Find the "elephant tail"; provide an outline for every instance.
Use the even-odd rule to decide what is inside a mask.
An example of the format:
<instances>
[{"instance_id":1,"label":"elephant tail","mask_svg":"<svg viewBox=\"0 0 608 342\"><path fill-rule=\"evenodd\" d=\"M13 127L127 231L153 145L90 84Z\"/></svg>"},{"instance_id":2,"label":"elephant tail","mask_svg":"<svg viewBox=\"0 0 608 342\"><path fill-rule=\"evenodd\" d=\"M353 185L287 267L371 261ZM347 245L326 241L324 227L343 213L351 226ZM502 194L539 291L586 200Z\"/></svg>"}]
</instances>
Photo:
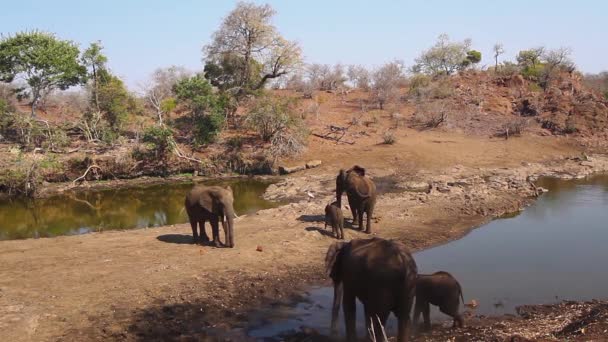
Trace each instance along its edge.
<instances>
[{"instance_id":1,"label":"elephant tail","mask_svg":"<svg viewBox=\"0 0 608 342\"><path fill-rule=\"evenodd\" d=\"M347 243L345 242L336 242L329 246L326 256L325 261L326 272L327 276L331 277L335 281L339 281L340 275L340 264L339 260L343 254L343 250Z\"/></svg>"},{"instance_id":2,"label":"elephant tail","mask_svg":"<svg viewBox=\"0 0 608 342\"><path fill-rule=\"evenodd\" d=\"M461 287L459 283L458 284L460 295L460 297L464 306L465 302L463 296L463 292Z\"/></svg>"}]
</instances>

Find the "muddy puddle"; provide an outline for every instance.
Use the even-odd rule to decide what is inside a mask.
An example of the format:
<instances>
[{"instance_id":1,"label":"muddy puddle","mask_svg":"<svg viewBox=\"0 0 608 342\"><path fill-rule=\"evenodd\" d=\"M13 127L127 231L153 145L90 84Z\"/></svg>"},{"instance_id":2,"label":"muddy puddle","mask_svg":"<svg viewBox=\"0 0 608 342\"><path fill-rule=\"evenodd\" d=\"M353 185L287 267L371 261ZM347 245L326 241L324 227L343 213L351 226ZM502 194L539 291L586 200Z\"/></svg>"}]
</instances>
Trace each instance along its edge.
<instances>
[{"instance_id":1,"label":"muddy puddle","mask_svg":"<svg viewBox=\"0 0 608 342\"><path fill-rule=\"evenodd\" d=\"M476 315L497 315L515 312L516 305L552 303L568 299L574 300L607 299L608 274L604 266L608 256L608 176L604 175L581 180L567 181L552 179L542 179L536 184L551 190L520 214L498 219L473 231L462 239L414 254L420 273L430 273L441 270L449 271L461 282L466 303L474 299L479 304L476 309L464 308ZM280 340L279 335L299 330L303 327L311 328L322 334L328 334L333 290L327 287L311 288L304 296L305 300L290 306L276 306L253 313L249 324L245 331L249 337L260 340ZM357 312L359 335L364 334L363 311L359 303ZM432 308L432 319L434 323L449 320L436 309ZM388 324L388 332L393 335L396 329L395 320L391 317ZM343 319L340 315L340 331L344 332Z\"/></svg>"},{"instance_id":2,"label":"muddy puddle","mask_svg":"<svg viewBox=\"0 0 608 342\"><path fill-rule=\"evenodd\" d=\"M183 183L181 184L160 184L129 188L75 192L66 193L48 198L32 200L18 199L0 201L0 240L46 237L80 234L111 229L120 230L168 225L188 222L184 207L185 194L192 188L193 183ZM236 212L240 215L277 206L277 203L264 200L261 196L271 183L252 179L239 179L220 181L207 181L203 184L216 185L229 185L233 188L235 200L234 204Z\"/></svg>"}]
</instances>

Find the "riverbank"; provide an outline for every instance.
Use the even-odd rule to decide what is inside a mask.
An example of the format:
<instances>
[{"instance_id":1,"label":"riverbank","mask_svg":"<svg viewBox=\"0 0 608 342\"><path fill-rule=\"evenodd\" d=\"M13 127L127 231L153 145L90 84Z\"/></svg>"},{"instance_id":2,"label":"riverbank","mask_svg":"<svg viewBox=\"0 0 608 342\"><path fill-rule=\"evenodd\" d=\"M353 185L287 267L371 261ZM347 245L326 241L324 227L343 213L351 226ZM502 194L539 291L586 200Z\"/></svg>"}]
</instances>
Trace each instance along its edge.
<instances>
[{"instance_id":1,"label":"riverbank","mask_svg":"<svg viewBox=\"0 0 608 342\"><path fill-rule=\"evenodd\" d=\"M541 192L529 182L542 175L575 178L608 170L608 158L596 154L587 159L577 149L558 139L526 137L520 139L484 141L451 134L429 133L424 136L409 132L410 137L393 146L353 147L347 151L308 151L324 161L321 167L294 174L268 189L265 197L276 200L292 200L291 204L240 217L236 222L236 249L218 249L190 244L191 232L187 224L150 229L97 233L75 236L0 242L0 329L3 340L21 341L40 340L194 340L245 325L249 311L255 307L293 298L310 284L327 284L323 271L323 259L328 245L334 241L323 229L323 206L332 199L336 169L352 166L353 160L365 166L378 184L381 193L374 219L374 233L379 236L401 240L416 251L456 239L493 218L522 209ZM347 239L369 236L347 228L345 234Z\"/></svg>"}]
</instances>

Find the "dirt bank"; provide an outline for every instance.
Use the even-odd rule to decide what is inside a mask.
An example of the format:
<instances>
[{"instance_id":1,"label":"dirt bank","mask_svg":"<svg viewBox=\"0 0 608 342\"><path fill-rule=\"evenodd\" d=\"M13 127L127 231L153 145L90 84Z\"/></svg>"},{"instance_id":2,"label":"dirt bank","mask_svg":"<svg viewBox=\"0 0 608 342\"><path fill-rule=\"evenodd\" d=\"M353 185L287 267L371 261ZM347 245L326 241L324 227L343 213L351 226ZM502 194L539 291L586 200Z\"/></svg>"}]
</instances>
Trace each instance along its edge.
<instances>
[{"instance_id":1,"label":"dirt bank","mask_svg":"<svg viewBox=\"0 0 608 342\"><path fill-rule=\"evenodd\" d=\"M298 200L292 204L237 218L236 249L218 249L190 244L191 230L186 224L152 229L97 233L78 236L0 242L0 336L2 340L19 341L90 340L188 340L195 339L245 323L249 310L257 306L291 298L308 285L325 282L322 261L328 245L333 241L322 228L323 206L332 198L333 182L337 169L357 163L366 166L381 188L375 220L375 235L403 240L415 251L457 238L494 217L521 209L539 193L528 181L540 175L554 175L573 178L608 169L608 158L597 155L585 161L578 150L558 138L528 138L494 141L443 133L419 134L408 130L395 146L352 146L347 152L336 149L313 150L302 159L323 159L323 166L296 174L268 190L267 198ZM347 228L346 239L368 236Z\"/></svg>"}]
</instances>

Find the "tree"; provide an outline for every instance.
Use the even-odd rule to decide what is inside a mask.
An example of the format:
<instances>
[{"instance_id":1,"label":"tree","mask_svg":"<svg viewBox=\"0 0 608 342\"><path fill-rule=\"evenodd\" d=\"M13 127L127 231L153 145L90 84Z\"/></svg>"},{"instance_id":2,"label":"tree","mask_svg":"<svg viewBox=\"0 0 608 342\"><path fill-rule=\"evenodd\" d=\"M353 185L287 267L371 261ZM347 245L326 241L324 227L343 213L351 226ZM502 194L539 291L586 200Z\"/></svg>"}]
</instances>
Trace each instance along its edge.
<instances>
[{"instance_id":1,"label":"tree","mask_svg":"<svg viewBox=\"0 0 608 342\"><path fill-rule=\"evenodd\" d=\"M569 48L562 47L557 49L544 51L542 56L542 60L544 63L544 67L538 78L539 84L546 91L551 82L559 73L563 71L572 73L575 69L575 65L570 56L573 51Z\"/></svg>"},{"instance_id":2,"label":"tree","mask_svg":"<svg viewBox=\"0 0 608 342\"><path fill-rule=\"evenodd\" d=\"M371 81L370 73L367 69L360 65L349 65L347 74L349 80L353 85L354 87L365 90L369 90L369 86Z\"/></svg>"},{"instance_id":3,"label":"tree","mask_svg":"<svg viewBox=\"0 0 608 342\"><path fill-rule=\"evenodd\" d=\"M495 60L495 69L498 69L498 57L503 54L504 54L505 51L502 43L496 43L493 47L494 56Z\"/></svg>"},{"instance_id":4,"label":"tree","mask_svg":"<svg viewBox=\"0 0 608 342\"><path fill-rule=\"evenodd\" d=\"M99 75L98 96L98 100L100 111L113 132L118 132L121 128L129 113L137 111L137 107L135 100L127 90L122 80L115 76L105 69L101 69L97 71Z\"/></svg>"},{"instance_id":5,"label":"tree","mask_svg":"<svg viewBox=\"0 0 608 342\"><path fill-rule=\"evenodd\" d=\"M225 77L234 81L234 87L238 88L239 92L255 90L262 88L268 80L277 78L287 74L296 69L302 60L300 46L295 42L286 40L277 31L271 20L275 13L274 9L269 5L258 5L247 2L239 2L236 7L223 21L220 27L213 35L212 42L204 47L205 59L206 64L215 65L208 68L230 74ZM259 71L253 70L259 66ZM259 78L257 82L252 81ZM217 73L214 78L218 77Z\"/></svg>"},{"instance_id":6,"label":"tree","mask_svg":"<svg viewBox=\"0 0 608 342\"><path fill-rule=\"evenodd\" d=\"M84 51L81 57L82 64L88 69L89 77L93 82L92 91L92 98L97 111L100 111L99 96L98 97L99 87L99 75L100 71L106 69L107 57L102 54L103 47L99 41L90 44L89 48Z\"/></svg>"},{"instance_id":7,"label":"tree","mask_svg":"<svg viewBox=\"0 0 608 342\"><path fill-rule=\"evenodd\" d=\"M86 73L85 67L78 62L79 50L77 46L70 41L57 39L53 34L39 31L17 33L13 36L3 37L0 41L0 81L12 83L15 79L23 79L26 84L15 89L19 98L29 98L32 118L36 113L36 106L43 97L54 89L64 90L80 83L84 80Z\"/></svg>"},{"instance_id":8,"label":"tree","mask_svg":"<svg viewBox=\"0 0 608 342\"><path fill-rule=\"evenodd\" d=\"M419 57L415 59L416 63L413 68L413 72L423 72L432 75L450 75L461 68L462 69L463 61L467 60L467 53L469 50L471 44L471 40L467 39L462 42L450 42L448 34L443 34L439 36L437 41L434 46L422 53Z\"/></svg>"},{"instance_id":9,"label":"tree","mask_svg":"<svg viewBox=\"0 0 608 342\"><path fill-rule=\"evenodd\" d=\"M189 77L189 73L184 67L172 66L167 68L159 68L155 70L151 77L150 83L146 86L145 93L145 97L148 103L154 110L158 119L158 123L161 127L163 124L163 118L164 114L169 112L175 108L176 104L174 96L173 87L180 81Z\"/></svg>"},{"instance_id":10,"label":"tree","mask_svg":"<svg viewBox=\"0 0 608 342\"><path fill-rule=\"evenodd\" d=\"M372 78L371 95L375 102L377 102L381 110L384 109L384 105L398 97L399 93L399 86L403 79L403 67L402 62L394 61L384 65L373 73Z\"/></svg>"},{"instance_id":11,"label":"tree","mask_svg":"<svg viewBox=\"0 0 608 342\"><path fill-rule=\"evenodd\" d=\"M471 64L476 64L480 62L482 58L482 53L476 50L468 50L466 54L466 60Z\"/></svg>"},{"instance_id":12,"label":"tree","mask_svg":"<svg viewBox=\"0 0 608 342\"><path fill-rule=\"evenodd\" d=\"M213 142L219 133L223 124L224 120L223 112L226 105L226 99L215 94L211 85L200 73L189 78L185 78L177 82L173 87L173 91L176 95L178 104L182 104L189 110L194 123L196 136L195 137L196 142L201 143L208 143Z\"/></svg>"},{"instance_id":13,"label":"tree","mask_svg":"<svg viewBox=\"0 0 608 342\"><path fill-rule=\"evenodd\" d=\"M520 51L516 57L518 64L523 67L537 67L535 66L541 62L541 56L543 56L545 49L544 47L538 47L532 49Z\"/></svg>"}]
</instances>

